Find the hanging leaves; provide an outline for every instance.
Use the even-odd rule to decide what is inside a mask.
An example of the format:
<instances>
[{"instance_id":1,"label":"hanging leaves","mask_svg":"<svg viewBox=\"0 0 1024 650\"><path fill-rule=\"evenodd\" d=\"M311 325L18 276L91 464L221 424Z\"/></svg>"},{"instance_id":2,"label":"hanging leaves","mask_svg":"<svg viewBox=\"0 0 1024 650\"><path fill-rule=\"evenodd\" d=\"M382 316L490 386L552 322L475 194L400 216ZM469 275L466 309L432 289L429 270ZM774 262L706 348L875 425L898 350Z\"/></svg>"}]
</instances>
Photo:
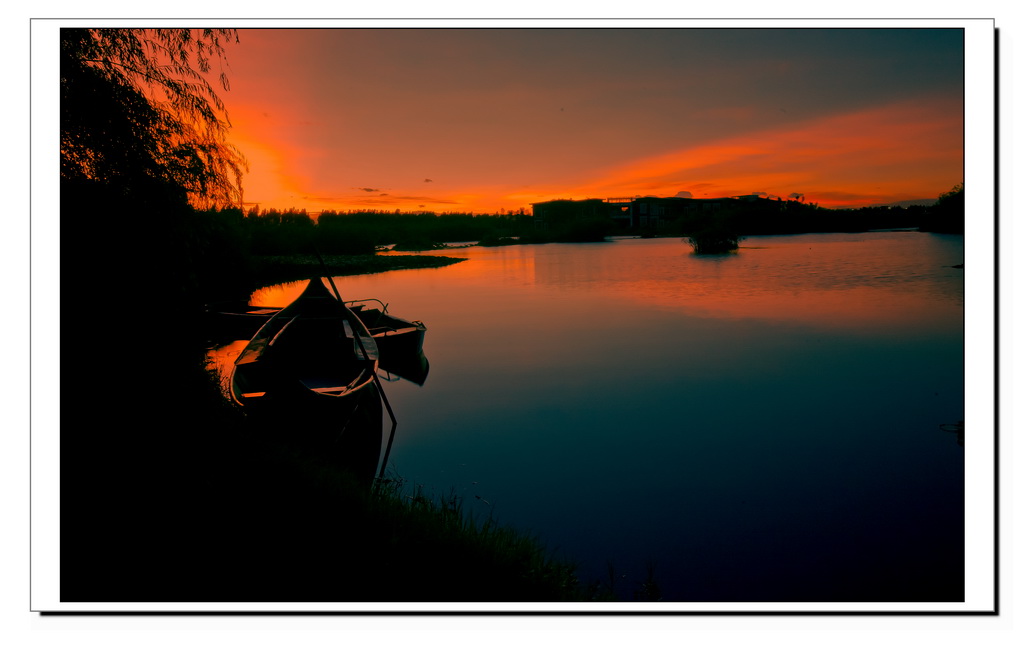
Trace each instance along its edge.
<instances>
[{"instance_id":1,"label":"hanging leaves","mask_svg":"<svg viewBox=\"0 0 1024 650\"><path fill-rule=\"evenodd\" d=\"M213 76L222 90L230 89L224 68L224 43L238 40L234 29L64 29L61 33L61 175L69 179L86 179L129 191L159 185L170 192L176 191L197 208L238 205L242 202L241 176L246 167L243 155L226 141L230 124L225 107L209 77ZM222 66L214 75L214 65Z\"/></svg>"}]
</instances>

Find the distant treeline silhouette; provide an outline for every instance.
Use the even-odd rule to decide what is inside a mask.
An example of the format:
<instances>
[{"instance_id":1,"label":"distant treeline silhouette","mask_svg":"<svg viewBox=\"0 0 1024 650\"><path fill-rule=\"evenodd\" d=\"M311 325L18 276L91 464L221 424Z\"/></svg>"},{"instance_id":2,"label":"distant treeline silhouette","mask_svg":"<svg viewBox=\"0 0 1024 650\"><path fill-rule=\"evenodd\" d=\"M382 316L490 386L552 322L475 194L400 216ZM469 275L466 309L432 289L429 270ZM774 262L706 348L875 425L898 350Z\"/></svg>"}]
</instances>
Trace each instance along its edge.
<instances>
[{"instance_id":1,"label":"distant treeline silhouette","mask_svg":"<svg viewBox=\"0 0 1024 650\"><path fill-rule=\"evenodd\" d=\"M433 212L374 211L322 212L315 218L302 209L246 211L235 208L214 208L201 212L202 218L225 239L223 243L253 255L277 255L310 254L315 248L327 254L370 254L382 247L391 246L406 250L430 250L445 242L477 242L488 237L509 237L517 231L517 216L450 212L438 214Z\"/></svg>"},{"instance_id":2,"label":"distant treeline silhouette","mask_svg":"<svg viewBox=\"0 0 1024 650\"><path fill-rule=\"evenodd\" d=\"M793 234L813 232L858 232L883 229L917 229L924 231L942 233L964 233L964 211L963 184L940 196L933 205L889 206L872 206L853 209L824 209L812 203L807 205L801 201L760 199L750 200L724 200L720 209L710 212L697 212L685 214L665 228L684 237L693 247L695 253L721 253L736 250L742 237L753 235Z\"/></svg>"},{"instance_id":3,"label":"distant treeline silhouette","mask_svg":"<svg viewBox=\"0 0 1024 650\"><path fill-rule=\"evenodd\" d=\"M964 212L963 185L958 185L950 191L941 195L933 205L889 206L873 206L850 209L829 209L792 200L759 199L754 201L732 201L724 204L720 211L683 216L667 227L672 233L687 236L712 228L728 231L737 236L788 234L815 232L859 232L881 229L918 229L929 232L964 233Z\"/></svg>"},{"instance_id":4,"label":"distant treeline silhouette","mask_svg":"<svg viewBox=\"0 0 1024 650\"><path fill-rule=\"evenodd\" d=\"M792 200L775 200L763 199L748 203L737 203L725 211L723 216L732 222L733 228L742 235L792 234L810 232L860 232L868 230L898 228L917 228L924 231L954 233L964 233L964 215L963 186L959 185L941 196L934 205L873 206L850 209L828 209Z\"/></svg>"},{"instance_id":5,"label":"distant treeline silhouette","mask_svg":"<svg viewBox=\"0 0 1024 650\"><path fill-rule=\"evenodd\" d=\"M599 241L610 235L646 235L691 237L698 234L735 238L744 236L817 232L852 232L892 228L917 228L930 232L960 233L964 231L963 185L958 185L930 206L876 206L853 209L829 209L795 200L749 200L723 199L717 209L685 212L645 224L630 226L601 215L583 211L556 219L538 219L524 209L502 214L475 214L471 212L414 212L371 210L325 211L314 217L305 210L213 208L195 213L203 237L213 237L213 246L225 254L250 255L279 255L308 254L315 248L327 254L370 254L384 246L393 246L398 250L420 251L434 249L453 242L478 242L485 246L514 243L573 242Z\"/></svg>"}]
</instances>

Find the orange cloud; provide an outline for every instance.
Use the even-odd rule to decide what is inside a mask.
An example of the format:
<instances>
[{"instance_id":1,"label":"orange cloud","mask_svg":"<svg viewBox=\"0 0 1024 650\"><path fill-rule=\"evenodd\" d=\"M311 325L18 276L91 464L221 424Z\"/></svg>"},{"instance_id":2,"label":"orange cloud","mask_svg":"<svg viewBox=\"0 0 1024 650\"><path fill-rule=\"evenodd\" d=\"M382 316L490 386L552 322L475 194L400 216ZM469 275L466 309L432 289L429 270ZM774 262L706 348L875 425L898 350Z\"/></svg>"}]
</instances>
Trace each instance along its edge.
<instances>
[{"instance_id":1,"label":"orange cloud","mask_svg":"<svg viewBox=\"0 0 1024 650\"><path fill-rule=\"evenodd\" d=\"M552 190L552 195L572 194L575 198L648 194L672 196L681 190L693 191L694 196L724 196L762 192L782 196L797 192L826 207L934 197L962 180L963 150L963 125L960 107L936 100L921 100L818 119L792 127L751 133L638 160L608 170L595 181L569 189Z\"/></svg>"},{"instance_id":2,"label":"orange cloud","mask_svg":"<svg viewBox=\"0 0 1024 650\"><path fill-rule=\"evenodd\" d=\"M262 110L236 106L231 109L230 116L232 124L230 139L244 154L249 164L249 170L243 181L245 202L257 203L266 208L274 207L284 209L293 207L303 208L302 197L308 192L309 179L301 173L301 166L296 163L307 155L303 148L293 142L287 131L290 120L287 116L274 116Z\"/></svg>"}]
</instances>

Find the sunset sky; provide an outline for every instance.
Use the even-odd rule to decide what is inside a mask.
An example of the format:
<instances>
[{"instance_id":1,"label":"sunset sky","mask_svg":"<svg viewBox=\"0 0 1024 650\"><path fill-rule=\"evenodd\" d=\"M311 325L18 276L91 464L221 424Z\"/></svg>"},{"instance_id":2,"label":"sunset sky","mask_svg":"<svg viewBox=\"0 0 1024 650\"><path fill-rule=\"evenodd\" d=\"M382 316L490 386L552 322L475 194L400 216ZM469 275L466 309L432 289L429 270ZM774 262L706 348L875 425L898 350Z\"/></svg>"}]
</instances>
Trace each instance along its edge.
<instances>
[{"instance_id":1,"label":"sunset sky","mask_svg":"<svg viewBox=\"0 0 1024 650\"><path fill-rule=\"evenodd\" d=\"M963 36L959 29L479 29L243 29L226 54L231 90L223 92L232 124L231 140L250 161L244 184L246 202L265 208L321 210L371 209L497 212L556 198L605 198L643 195L717 197L759 193L814 202L825 207L853 207L935 197L963 181Z\"/></svg>"}]
</instances>

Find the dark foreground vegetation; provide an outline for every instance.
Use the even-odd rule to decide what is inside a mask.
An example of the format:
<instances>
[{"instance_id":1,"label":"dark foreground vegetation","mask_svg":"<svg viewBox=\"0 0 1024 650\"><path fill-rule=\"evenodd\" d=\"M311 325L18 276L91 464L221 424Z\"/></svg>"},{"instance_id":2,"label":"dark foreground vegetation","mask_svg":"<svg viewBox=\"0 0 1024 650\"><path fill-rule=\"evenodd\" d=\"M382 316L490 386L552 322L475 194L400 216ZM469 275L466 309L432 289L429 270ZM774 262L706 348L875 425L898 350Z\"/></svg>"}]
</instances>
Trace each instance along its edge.
<instances>
[{"instance_id":1,"label":"dark foreground vegetation","mask_svg":"<svg viewBox=\"0 0 1024 650\"><path fill-rule=\"evenodd\" d=\"M393 478L370 487L302 448L290 446L286 429L278 439L268 438L196 377L178 391L166 408L131 409L135 436L118 435L115 440L100 440L93 454L67 459L67 463L91 462L64 474L83 478L64 499L61 598L72 601L238 602L341 601L388 602L407 601L565 601L598 596L596 588L585 592L577 583L571 562L552 558L538 541L491 521L472 521L456 497L418 494ZM125 407L117 398L96 406L123 412ZM188 414L174 414L188 404Z\"/></svg>"}]
</instances>

